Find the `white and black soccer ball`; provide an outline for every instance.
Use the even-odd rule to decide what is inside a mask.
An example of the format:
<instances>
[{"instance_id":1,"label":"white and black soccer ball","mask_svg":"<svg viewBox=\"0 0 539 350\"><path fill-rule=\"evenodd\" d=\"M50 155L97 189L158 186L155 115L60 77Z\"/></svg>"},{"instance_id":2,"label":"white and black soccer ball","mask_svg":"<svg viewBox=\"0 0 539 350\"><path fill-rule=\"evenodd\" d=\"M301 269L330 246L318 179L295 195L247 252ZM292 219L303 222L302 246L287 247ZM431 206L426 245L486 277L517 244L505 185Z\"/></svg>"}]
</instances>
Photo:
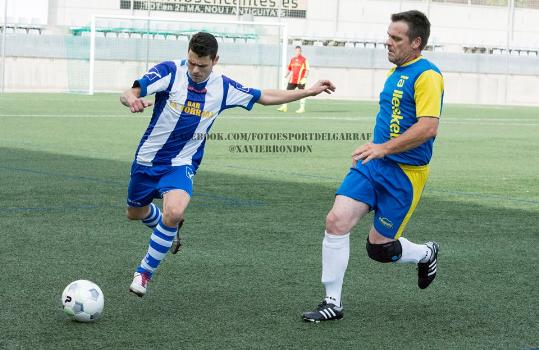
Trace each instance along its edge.
<instances>
[{"instance_id":1,"label":"white and black soccer ball","mask_svg":"<svg viewBox=\"0 0 539 350\"><path fill-rule=\"evenodd\" d=\"M80 322L92 322L97 320L102 316L104 305L104 295L100 288L93 282L86 280L78 280L69 284L64 290L62 294L63 311L73 319Z\"/></svg>"}]
</instances>

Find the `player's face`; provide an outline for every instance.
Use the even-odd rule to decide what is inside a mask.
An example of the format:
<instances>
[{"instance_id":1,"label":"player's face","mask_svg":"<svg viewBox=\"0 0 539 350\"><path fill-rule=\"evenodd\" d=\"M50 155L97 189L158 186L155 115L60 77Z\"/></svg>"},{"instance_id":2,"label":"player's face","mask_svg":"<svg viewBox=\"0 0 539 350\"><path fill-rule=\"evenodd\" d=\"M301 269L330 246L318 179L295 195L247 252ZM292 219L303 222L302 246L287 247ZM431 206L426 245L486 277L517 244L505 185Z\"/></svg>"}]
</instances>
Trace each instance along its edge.
<instances>
[{"instance_id":1,"label":"player's face","mask_svg":"<svg viewBox=\"0 0 539 350\"><path fill-rule=\"evenodd\" d=\"M296 57L299 57L301 54L301 49L297 48L295 49Z\"/></svg>"},{"instance_id":2,"label":"player's face","mask_svg":"<svg viewBox=\"0 0 539 350\"><path fill-rule=\"evenodd\" d=\"M199 83L205 81L209 76L212 71L214 65L217 64L219 56L216 56L213 60L208 56L199 56L195 53L190 50L188 52L188 71L191 78L194 82Z\"/></svg>"},{"instance_id":3,"label":"player's face","mask_svg":"<svg viewBox=\"0 0 539 350\"><path fill-rule=\"evenodd\" d=\"M388 38L386 42L388 50L388 60L397 65L401 65L415 58L419 55L420 51L419 49L420 39L417 38L411 42L407 35L409 27L407 23L402 21L398 21L390 23L388 30Z\"/></svg>"}]
</instances>

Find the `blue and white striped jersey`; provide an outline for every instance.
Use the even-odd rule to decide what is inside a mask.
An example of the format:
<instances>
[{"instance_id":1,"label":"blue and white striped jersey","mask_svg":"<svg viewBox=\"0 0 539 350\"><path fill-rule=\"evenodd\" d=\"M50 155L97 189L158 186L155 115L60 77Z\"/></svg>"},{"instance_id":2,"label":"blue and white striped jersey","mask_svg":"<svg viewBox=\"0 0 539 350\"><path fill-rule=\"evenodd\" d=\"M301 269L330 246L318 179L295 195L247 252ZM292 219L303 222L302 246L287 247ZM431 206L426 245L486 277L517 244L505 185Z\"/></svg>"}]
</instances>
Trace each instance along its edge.
<instances>
[{"instance_id":1,"label":"blue and white striped jersey","mask_svg":"<svg viewBox=\"0 0 539 350\"><path fill-rule=\"evenodd\" d=\"M196 83L188 76L186 60L162 62L152 68L140 79L135 82L134 87L140 86L142 97L152 94L156 94L152 118L141 140L136 153L136 163L146 166L161 165L170 165L174 166L191 165L197 170L203 156L206 136L218 115L227 108L240 107L251 110L255 102L259 101L261 90L246 88L228 77L212 72L207 80L201 83Z\"/></svg>"}]
</instances>

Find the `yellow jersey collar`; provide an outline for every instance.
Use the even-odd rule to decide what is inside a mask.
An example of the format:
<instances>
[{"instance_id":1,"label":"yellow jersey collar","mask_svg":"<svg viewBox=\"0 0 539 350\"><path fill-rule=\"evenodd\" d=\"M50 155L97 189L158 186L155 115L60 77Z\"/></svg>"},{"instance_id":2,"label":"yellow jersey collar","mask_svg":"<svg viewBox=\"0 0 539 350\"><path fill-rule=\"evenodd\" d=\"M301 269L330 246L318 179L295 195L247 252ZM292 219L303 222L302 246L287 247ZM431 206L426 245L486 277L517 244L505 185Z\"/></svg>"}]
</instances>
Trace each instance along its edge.
<instances>
[{"instance_id":1,"label":"yellow jersey collar","mask_svg":"<svg viewBox=\"0 0 539 350\"><path fill-rule=\"evenodd\" d=\"M421 54L420 56L412 60L405 63L398 67L404 67L412 64L418 61L424 57Z\"/></svg>"}]
</instances>

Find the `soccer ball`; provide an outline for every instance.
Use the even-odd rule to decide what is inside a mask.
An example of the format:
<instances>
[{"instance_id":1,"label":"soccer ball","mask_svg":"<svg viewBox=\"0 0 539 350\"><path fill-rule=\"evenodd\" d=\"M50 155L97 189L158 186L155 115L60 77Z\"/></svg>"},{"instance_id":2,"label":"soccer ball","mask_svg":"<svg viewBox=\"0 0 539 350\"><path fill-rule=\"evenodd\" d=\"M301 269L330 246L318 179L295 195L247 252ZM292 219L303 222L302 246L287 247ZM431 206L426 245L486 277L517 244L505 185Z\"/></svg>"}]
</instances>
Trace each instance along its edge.
<instances>
[{"instance_id":1,"label":"soccer ball","mask_svg":"<svg viewBox=\"0 0 539 350\"><path fill-rule=\"evenodd\" d=\"M64 290L62 294L63 311L73 319L80 322L92 322L98 320L102 314L104 305L104 295L100 288L93 282L86 280L78 280L69 284Z\"/></svg>"}]
</instances>

